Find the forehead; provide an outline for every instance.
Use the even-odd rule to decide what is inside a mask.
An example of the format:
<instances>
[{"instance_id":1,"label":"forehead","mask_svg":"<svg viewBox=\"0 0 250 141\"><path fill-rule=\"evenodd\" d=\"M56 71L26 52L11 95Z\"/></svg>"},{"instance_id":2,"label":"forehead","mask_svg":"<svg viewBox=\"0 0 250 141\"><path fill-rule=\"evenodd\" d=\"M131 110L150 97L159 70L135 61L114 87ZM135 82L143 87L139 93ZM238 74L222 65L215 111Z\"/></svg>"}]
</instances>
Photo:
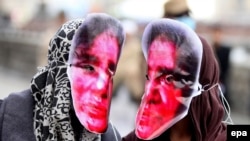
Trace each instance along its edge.
<instances>
[{"instance_id":1,"label":"forehead","mask_svg":"<svg viewBox=\"0 0 250 141\"><path fill-rule=\"evenodd\" d=\"M118 53L120 50L118 44L118 40L116 36L113 36L115 35L111 32L107 31L105 32L104 32L96 36L96 38L94 38L92 46L90 46L90 50L94 50L93 51L97 50L105 52L109 52L111 51L115 53Z\"/></svg>"},{"instance_id":2,"label":"forehead","mask_svg":"<svg viewBox=\"0 0 250 141\"><path fill-rule=\"evenodd\" d=\"M96 36L88 47L85 47L87 46L80 44L81 45L77 46L76 51L84 54L88 54L92 56L92 55L97 56L108 58L111 58L116 59L120 51L120 49L118 45L118 41L117 37L115 37L111 32L107 32L107 31Z\"/></svg>"},{"instance_id":3,"label":"forehead","mask_svg":"<svg viewBox=\"0 0 250 141\"><path fill-rule=\"evenodd\" d=\"M149 47L148 64L151 65L168 65L168 67L174 67L175 58L176 54L176 47L174 43L165 39L166 38L161 37L157 37L150 45Z\"/></svg>"}]
</instances>

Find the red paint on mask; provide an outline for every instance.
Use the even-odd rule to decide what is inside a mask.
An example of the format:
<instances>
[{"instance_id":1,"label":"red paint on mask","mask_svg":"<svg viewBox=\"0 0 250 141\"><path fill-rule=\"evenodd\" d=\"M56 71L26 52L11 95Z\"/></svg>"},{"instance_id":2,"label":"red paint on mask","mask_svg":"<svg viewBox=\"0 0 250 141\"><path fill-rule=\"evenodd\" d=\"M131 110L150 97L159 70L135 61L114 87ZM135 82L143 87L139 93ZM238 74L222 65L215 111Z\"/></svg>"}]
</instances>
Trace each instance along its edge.
<instances>
[{"instance_id":1,"label":"red paint on mask","mask_svg":"<svg viewBox=\"0 0 250 141\"><path fill-rule=\"evenodd\" d=\"M149 139L153 136L155 136L158 132L162 132L162 128L168 126L171 122L176 116L177 112L181 106L181 103L177 99L177 97L181 97L182 93L181 89L177 89L171 81L167 79L169 75L172 75L176 66L176 47L174 43L167 41L163 37L159 37L153 41L149 49L148 64L148 76L149 80L146 82L145 93L138 111L136 119L136 133L140 138L145 139Z\"/></svg>"},{"instance_id":2,"label":"red paint on mask","mask_svg":"<svg viewBox=\"0 0 250 141\"><path fill-rule=\"evenodd\" d=\"M115 71L113 67L117 64L119 49L117 40L114 36L110 36L110 32L105 32L95 37L93 44L88 48L81 45L78 46L75 51L77 55L73 59L73 65L70 69L72 94L73 101L73 105L77 116L82 125L90 131L97 133L103 133L106 131L108 124L108 120L112 95L112 78Z\"/></svg>"}]
</instances>

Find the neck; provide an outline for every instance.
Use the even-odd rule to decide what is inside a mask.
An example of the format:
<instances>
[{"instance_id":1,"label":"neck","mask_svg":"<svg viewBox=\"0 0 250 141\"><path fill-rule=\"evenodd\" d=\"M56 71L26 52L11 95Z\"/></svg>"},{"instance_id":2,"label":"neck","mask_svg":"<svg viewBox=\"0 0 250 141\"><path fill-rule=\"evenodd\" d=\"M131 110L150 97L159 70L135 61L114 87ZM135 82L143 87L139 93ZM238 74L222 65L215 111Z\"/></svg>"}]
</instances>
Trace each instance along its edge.
<instances>
[{"instance_id":1,"label":"neck","mask_svg":"<svg viewBox=\"0 0 250 141\"><path fill-rule=\"evenodd\" d=\"M192 126L191 122L192 123L190 118L188 117L190 116L187 116L185 117L170 128L170 140L173 141L191 141L192 135Z\"/></svg>"}]
</instances>

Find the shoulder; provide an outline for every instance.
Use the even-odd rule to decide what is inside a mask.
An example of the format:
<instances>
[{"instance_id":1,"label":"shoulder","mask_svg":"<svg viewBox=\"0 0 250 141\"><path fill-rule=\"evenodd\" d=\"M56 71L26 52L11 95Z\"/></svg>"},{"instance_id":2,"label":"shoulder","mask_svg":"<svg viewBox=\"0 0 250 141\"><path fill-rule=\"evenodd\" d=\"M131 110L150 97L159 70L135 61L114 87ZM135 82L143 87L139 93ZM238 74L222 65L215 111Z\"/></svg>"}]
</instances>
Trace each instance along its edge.
<instances>
[{"instance_id":1,"label":"shoulder","mask_svg":"<svg viewBox=\"0 0 250 141\"><path fill-rule=\"evenodd\" d=\"M2 103L0 109L0 137L4 140L8 141L9 140L17 140L15 139L22 140L27 140L34 139L33 128L33 106L34 106L33 102L33 98L30 90L26 90L19 92L15 93L11 93L9 96L2 100Z\"/></svg>"},{"instance_id":2,"label":"shoulder","mask_svg":"<svg viewBox=\"0 0 250 141\"><path fill-rule=\"evenodd\" d=\"M23 104L23 106L28 105L22 102L32 102L33 100L32 93L31 95L31 90L29 89L26 90L24 90L19 92L11 93L9 96L2 100L2 104L7 104L12 103L19 104Z\"/></svg>"},{"instance_id":3,"label":"shoulder","mask_svg":"<svg viewBox=\"0 0 250 141\"><path fill-rule=\"evenodd\" d=\"M30 89L29 89L27 90L26 90L14 93L11 93L9 96L2 100L1 105L0 111L4 110L5 113L13 112L17 112L15 113L19 114L23 111L19 111L22 109L22 110L27 109L33 109L33 97L32 97Z\"/></svg>"}]
</instances>

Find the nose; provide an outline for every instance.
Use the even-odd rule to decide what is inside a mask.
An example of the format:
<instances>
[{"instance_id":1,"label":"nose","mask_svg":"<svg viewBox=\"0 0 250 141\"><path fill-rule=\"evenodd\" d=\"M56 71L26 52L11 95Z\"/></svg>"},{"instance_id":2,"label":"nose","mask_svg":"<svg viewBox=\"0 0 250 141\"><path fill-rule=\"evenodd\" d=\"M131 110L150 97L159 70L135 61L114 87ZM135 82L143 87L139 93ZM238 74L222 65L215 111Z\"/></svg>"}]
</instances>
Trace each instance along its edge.
<instances>
[{"instance_id":1,"label":"nose","mask_svg":"<svg viewBox=\"0 0 250 141\"><path fill-rule=\"evenodd\" d=\"M96 86L96 90L99 92L97 92L100 98L104 99L108 98L110 86L108 85L110 85L111 77L108 75L104 73L99 73L99 75L97 79Z\"/></svg>"},{"instance_id":2,"label":"nose","mask_svg":"<svg viewBox=\"0 0 250 141\"><path fill-rule=\"evenodd\" d=\"M158 104L162 102L162 100L159 89L153 82L148 82L146 85L145 89L145 93L144 98L145 96L146 103L151 104Z\"/></svg>"},{"instance_id":3,"label":"nose","mask_svg":"<svg viewBox=\"0 0 250 141\"><path fill-rule=\"evenodd\" d=\"M110 77L106 74L102 72L101 72L98 77L97 80L97 81L96 85L97 89L103 89L107 87L110 80Z\"/></svg>"}]
</instances>

